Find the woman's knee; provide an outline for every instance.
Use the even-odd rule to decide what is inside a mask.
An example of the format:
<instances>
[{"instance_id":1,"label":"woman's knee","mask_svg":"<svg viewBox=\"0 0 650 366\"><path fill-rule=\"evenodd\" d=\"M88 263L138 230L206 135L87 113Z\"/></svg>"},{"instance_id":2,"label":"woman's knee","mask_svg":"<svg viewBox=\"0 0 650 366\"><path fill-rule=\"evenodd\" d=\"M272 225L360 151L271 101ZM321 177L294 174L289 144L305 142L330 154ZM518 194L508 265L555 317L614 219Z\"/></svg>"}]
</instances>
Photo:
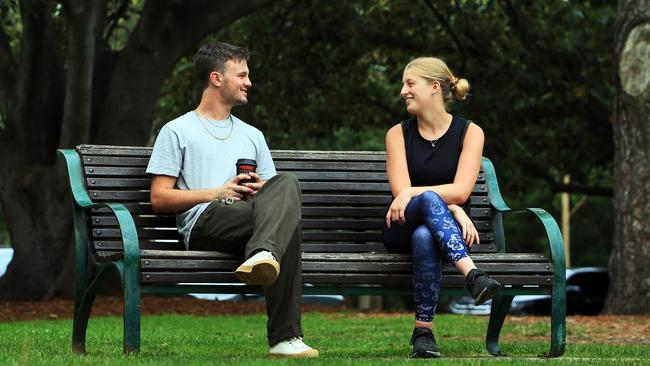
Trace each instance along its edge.
<instances>
[{"instance_id":1,"label":"woman's knee","mask_svg":"<svg viewBox=\"0 0 650 366\"><path fill-rule=\"evenodd\" d=\"M444 200L435 192L431 191L426 191L421 194L423 200L428 203L443 203L444 205Z\"/></svg>"},{"instance_id":2,"label":"woman's knee","mask_svg":"<svg viewBox=\"0 0 650 366\"><path fill-rule=\"evenodd\" d=\"M421 207L422 213L425 217L429 217L432 215L440 215L445 213L446 209L446 204L442 198L436 193L432 191L426 191L421 194Z\"/></svg>"},{"instance_id":3,"label":"woman's knee","mask_svg":"<svg viewBox=\"0 0 650 366\"><path fill-rule=\"evenodd\" d=\"M415 229L411 236L412 251L414 257L418 257L422 256L431 257L432 252L434 245L434 240L429 229L425 225L421 225Z\"/></svg>"}]
</instances>

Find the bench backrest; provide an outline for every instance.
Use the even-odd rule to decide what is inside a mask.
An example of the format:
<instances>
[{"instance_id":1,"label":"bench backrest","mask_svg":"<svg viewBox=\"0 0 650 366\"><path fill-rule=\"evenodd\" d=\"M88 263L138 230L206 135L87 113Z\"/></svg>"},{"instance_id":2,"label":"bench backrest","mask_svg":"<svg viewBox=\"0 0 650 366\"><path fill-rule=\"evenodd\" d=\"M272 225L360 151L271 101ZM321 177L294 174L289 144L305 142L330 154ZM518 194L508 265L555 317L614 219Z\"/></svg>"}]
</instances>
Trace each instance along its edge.
<instances>
[{"instance_id":1,"label":"bench backrest","mask_svg":"<svg viewBox=\"0 0 650 366\"><path fill-rule=\"evenodd\" d=\"M303 197L302 219L303 237L303 252L385 252L381 239L383 217L391 199L390 189L385 172L385 152L349 151L332 152L322 151L278 151L271 151L278 172L291 172L299 178ZM83 162L85 183L90 197L95 202L109 201L123 203L134 216L142 249L183 250L181 236L177 233L174 215L152 213L149 195L150 179L145 172L152 148L116 146L81 145L76 148ZM482 245L473 247L471 252L495 252L492 212L484 173L482 169L470 199L469 212L479 231ZM122 247L120 235L115 219L107 209L96 209L89 217L91 240L98 254L120 251Z\"/></svg>"}]
</instances>

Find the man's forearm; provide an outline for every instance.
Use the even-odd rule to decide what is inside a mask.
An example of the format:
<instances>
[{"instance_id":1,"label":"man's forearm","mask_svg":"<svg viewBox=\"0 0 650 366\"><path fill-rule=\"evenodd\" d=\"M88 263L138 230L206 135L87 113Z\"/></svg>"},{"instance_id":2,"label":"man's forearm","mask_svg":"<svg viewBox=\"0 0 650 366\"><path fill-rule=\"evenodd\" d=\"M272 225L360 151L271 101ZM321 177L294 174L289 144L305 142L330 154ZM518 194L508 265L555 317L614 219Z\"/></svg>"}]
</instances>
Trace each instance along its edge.
<instances>
[{"instance_id":1,"label":"man's forearm","mask_svg":"<svg viewBox=\"0 0 650 366\"><path fill-rule=\"evenodd\" d=\"M151 197L152 207L155 212L162 213L172 213L181 212L186 210L201 203L210 202L218 197L215 197L214 190L210 189L186 190L168 188L159 190L156 193L152 192Z\"/></svg>"}]
</instances>

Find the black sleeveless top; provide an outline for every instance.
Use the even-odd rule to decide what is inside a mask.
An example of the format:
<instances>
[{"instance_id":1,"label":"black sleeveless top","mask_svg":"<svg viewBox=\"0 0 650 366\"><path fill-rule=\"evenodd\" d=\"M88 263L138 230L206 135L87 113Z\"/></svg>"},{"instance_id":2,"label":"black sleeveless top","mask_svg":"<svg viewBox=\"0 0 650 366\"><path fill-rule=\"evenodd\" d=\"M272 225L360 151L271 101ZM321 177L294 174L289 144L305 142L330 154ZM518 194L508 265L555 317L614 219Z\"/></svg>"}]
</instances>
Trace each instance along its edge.
<instances>
[{"instance_id":1,"label":"black sleeveless top","mask_svg":"<svg viewBox=\"0 0 650 366\"><path fill-rule=\"evenodd\" d=\"M453 115L450 127L439 139L434 141L436 146L432 146L432 141L427 140L419 134L416 116L401 122L404 138L409 176L413 187L439 185L452 183L455 177L465 134L470 122L460 117Z\"/></svg>"}]
</instances>

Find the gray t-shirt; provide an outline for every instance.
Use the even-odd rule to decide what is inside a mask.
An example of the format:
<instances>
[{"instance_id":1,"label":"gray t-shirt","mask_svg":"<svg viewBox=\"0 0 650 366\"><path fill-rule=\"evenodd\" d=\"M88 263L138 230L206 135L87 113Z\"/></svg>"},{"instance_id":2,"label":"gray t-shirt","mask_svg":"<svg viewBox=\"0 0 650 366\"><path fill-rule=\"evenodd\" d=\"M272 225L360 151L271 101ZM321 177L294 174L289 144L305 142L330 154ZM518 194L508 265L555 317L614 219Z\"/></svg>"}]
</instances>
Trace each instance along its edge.
<instances>
[{"instance_id":1,"label":"gray t-shirt","mask_svg":"<svg viewBox=\"0 0 650 366\"><path fill-rule=\"evenodd\" d=\"M235 162L240 158L257 160L257 172L263 180L268 180L277 174L267 144L261 131L233 116L232 134L226 140L220 140L214 137L225 138L230 130L230 119L219 121L200 119L195 112L191 111L167 123L158 134L146 172L147 174L177 177L176 188L187 190L214 188L229 182L236 174ZM176 214L177 226L187 249L192 228L200 215L210 203L206 202L197 205L184 212Z\"/></svg>"}]
</instances>

